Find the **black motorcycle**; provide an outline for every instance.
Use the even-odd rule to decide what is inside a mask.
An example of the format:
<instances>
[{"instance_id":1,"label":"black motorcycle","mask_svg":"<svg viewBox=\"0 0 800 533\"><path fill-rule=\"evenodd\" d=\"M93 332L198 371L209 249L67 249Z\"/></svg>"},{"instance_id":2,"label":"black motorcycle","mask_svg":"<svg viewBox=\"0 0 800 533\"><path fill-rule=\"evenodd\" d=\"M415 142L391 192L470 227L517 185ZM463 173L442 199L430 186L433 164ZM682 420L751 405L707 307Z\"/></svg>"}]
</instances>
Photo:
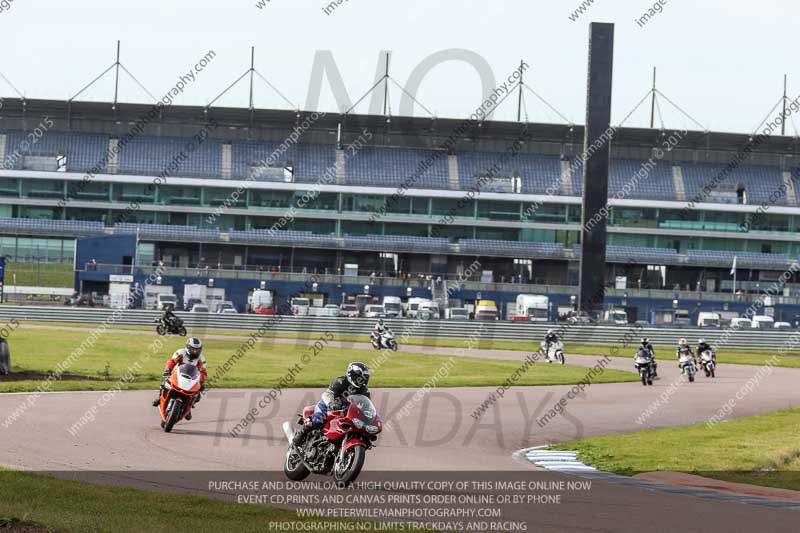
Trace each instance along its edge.
<instances>
[{"instance_id":1,"label":"black motorcycle","mask_svg":"<svg viewBox=\"0 0 800 533\"><path fill-rule=\"evenodd\" d=\"M182 320L176 317L172 320L166 320L162 317L154 321L157 323L156 330L159 335L164 335L168 334L184 336L187 336L187 331Z\"/></svg>"},{"instance_id":2,"label":"black motorcycle","mask_svg":"<svg viewBox=\"0 0 800 533\"><path fill-rule=\"evenodd\" d=\"M647 350L640 349L636 354L634 363L635 367L641 378L642 384L644 386L653 385L653 380L656 375L656 363L653 356Z\"/></svg>"}]
</instances>

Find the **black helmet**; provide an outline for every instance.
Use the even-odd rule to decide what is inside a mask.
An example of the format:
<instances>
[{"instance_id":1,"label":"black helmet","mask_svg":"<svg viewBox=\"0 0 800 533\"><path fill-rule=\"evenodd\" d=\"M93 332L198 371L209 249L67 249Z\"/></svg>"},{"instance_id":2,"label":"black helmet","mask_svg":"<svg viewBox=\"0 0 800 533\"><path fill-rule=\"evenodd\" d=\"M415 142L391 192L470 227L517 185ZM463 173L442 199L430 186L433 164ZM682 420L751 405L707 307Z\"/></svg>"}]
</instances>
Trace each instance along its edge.
<instances>
[{"instance_id":1,"label":"black helmet","mask_svg":"<svg viewBox=\"0 0 800 533\"><path fill-rule=\"evenodd\" d=\"M359 389L365 389L368 384L370 376L370 372L368 368L364 363L357 362L353 362L348 365L346 373L346 378L350 385Z\"/></svg>"},{"instance_id":2,"label":"black helmet","mask_svg":"<svg viewBox=\"0 0 800 533\"><path fill-rule=\"evenodd\" d=\"M192 337L187 340L186 345L186 349L188 356L190 360L195 360L200 356L202 349L202 343L200 339Z\"/></svg>"},{"instance_id":3,"label":"black helmet","mask_svg":"<svg viewBox=\"0 0 800 533\"><path fill-rule=\"evenodd\" d=\"M378 324L382 326L383 324L384 326L384 323L383 319L379 319L378 322Z\"/></svg>"}]
</instances>

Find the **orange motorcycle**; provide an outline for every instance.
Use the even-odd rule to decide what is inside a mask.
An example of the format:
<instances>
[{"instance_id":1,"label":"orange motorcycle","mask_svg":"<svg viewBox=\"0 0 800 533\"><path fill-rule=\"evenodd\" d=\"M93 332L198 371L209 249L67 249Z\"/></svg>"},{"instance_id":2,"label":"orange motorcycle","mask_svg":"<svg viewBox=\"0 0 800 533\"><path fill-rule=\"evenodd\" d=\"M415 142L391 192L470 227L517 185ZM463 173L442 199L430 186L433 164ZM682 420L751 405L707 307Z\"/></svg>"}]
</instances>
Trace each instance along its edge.
<instances>
[{"instance_id":1,"label":"orange motorcycle","mask_svg":"<svg viewBox=\"0 0 800 533\"><path fill-rule=\"evenodd\" d=\"M161 426L166 432L171 432L175 424L189 415L201 388L200 373L196 366L189 364L182 364L175 367L170 375L165 381L161 388L160 403L160 411L162 419Z\"/></svg>"}]
</instances>

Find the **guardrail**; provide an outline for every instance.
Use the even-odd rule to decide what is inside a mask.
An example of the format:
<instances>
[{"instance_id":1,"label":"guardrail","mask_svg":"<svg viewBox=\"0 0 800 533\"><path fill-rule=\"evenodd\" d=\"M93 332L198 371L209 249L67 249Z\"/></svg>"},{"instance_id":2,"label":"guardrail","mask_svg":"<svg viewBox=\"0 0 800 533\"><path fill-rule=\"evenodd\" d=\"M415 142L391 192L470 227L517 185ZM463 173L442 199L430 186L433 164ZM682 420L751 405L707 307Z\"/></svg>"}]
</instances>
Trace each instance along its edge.
<instances>
[{"instance_id":1,"label":"guardrail","mask_svg":"<svg viewBox=\"0 0 800 533\"><path fill-rule=\"evenodd\" d=\"M648 337L655 345L676 345L679 338L686 337L692 344L701 337L716 345L721 337L727 334L725 329L675 328L628 326L611 326L548 324L502 321L461 321L439 320L388 319L387 323L399 338L405 334L411 338L430 338L465 339L482 327L481 339L530 342L531 348L536 347L549 328L562 332L566 343L613 344L632 352L640 337ZM235 314L178 313L192 334L222 329L254 332L262 328L268 332L321 334L328 332L335 334L362 336L366 342L375 319L306 316L302 317ZM135 310L115 311L110 309L37 307L29 306L0 306L0 321L11 320L93 324L154 326L154 321L162 315L156 311ZM743 329L731 331L726 346L730 348L781 350L793 335L800 341L800 332ZM792 353L800 354L800 350L791 350Z\"/></svg>"}]
</instances>

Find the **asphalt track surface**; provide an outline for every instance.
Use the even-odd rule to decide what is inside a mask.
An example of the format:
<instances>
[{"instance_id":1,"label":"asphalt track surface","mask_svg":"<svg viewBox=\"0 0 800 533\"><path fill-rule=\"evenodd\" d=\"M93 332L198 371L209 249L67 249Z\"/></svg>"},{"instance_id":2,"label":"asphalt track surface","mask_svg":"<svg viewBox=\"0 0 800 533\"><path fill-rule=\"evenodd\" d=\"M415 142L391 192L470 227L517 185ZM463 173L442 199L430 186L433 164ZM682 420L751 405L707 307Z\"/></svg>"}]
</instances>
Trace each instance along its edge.
<instances>
[{"instance_id":1,"label":"asphalt track surface","mask_svg":"<svg viewBox=\"0 0 800 533\"><path fill-rule=\"evenodd\" d=\"M381 435L378 447L368 453L365 471L484 472L475 476L491 478L491 471L526 471L538 480L576 479L567 475L541 471L512 457L523 448L585 437L705 422L730 400L736 400L733 417L761 414L798 406L799 369L774 368L743 396L743 386L757 374L759 367L721 364L716 380L698 376L697 383L687 383L672 362L659 361L660 380L651 388L634 383L592 385L567 403L565 412L544 424L536 422L573 388L569 386L513 387L477 420L471 416L494 388L434 388L417 402L412 401L418 389L374 389L373 399L384 420L395 419L395 424ZM170 435L161 430L157 410L149 405L156 393L124 390L96 411L95 418L72 435L68 429L104 395L100 392L41 394L35 405L9 428L1 428L0 465L35 471L94 471L107 473L113 483L152 486L153 482L137 483L136 471L279 471L282 467L287 442L280 425L318 398L320 390L290 389L256 415L255 422L235 437L230 432L269 391L213 389L196 408L193 421L179 423ZM800 510L709 500L676 493L659 492L595 480L590 491L565 494L559 506L516 506L513 519L528 521L530 531L705 531L799 531ZM26 399L27 394L0 394L0 414L3 418ZM480 350L481 357L522 360L526 353L500 350ZM668 390L676 391L646 419L641 418L652 401ZM408 347L407 351L458 355L459 348ZM600 357L568 356L568 364L593 367ZM631 371L631 360L616 358L608 367ZM164 475L164 490L181 490L173 475ZM411 400L408 416L397 419L397 412ZM344 342L347 347L364 347ZM143 332L119 331L139 335Z\"/></svg>"}]
</instances>

